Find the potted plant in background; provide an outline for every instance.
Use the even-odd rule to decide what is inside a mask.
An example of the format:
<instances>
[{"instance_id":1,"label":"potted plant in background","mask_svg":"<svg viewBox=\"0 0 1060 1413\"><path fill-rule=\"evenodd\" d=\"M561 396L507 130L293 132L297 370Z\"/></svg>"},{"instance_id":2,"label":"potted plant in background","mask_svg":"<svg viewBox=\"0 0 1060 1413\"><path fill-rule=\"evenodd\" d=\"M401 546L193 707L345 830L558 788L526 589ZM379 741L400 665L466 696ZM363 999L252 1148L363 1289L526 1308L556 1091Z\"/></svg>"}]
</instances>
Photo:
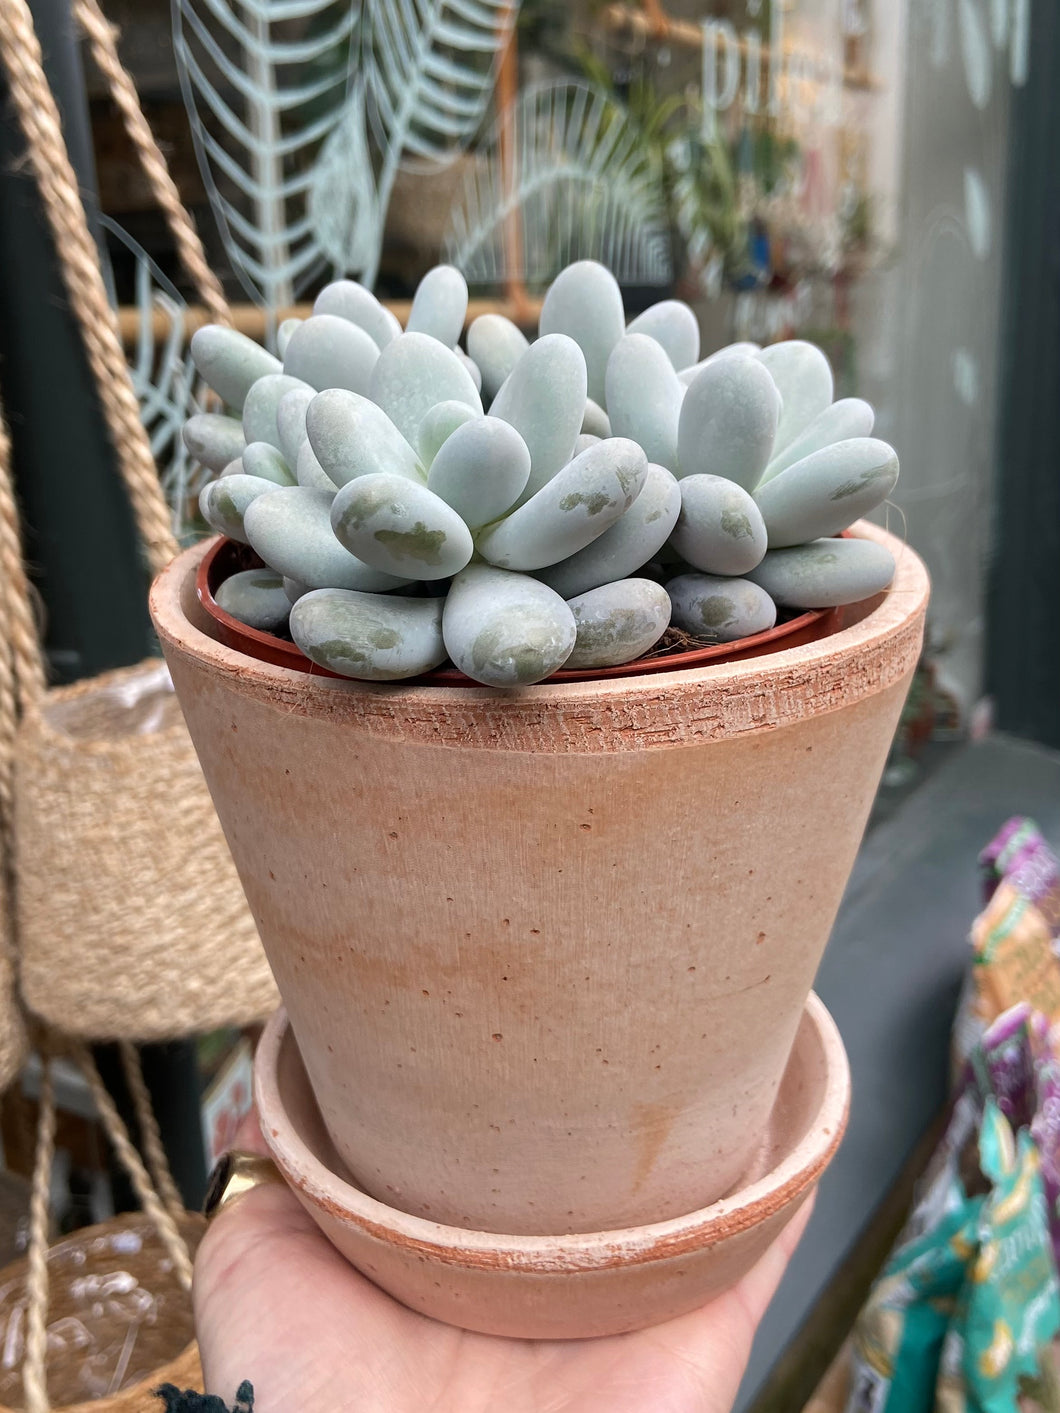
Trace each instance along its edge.
<instances>
[{"instance_id":1,"label":"potted plant in background","mask_svg":"<svg viewBox=\"0 0 1060 1413\"><path fill-rule=\"evenodd\" d=\"M188 446L220 475L202 494L206 519L240 543L218 578L216 542L189 549L155 582L152 610L183 709L287 1009L269 1027L256 1067L265 1133L288 1180L328 1234L371 1277L411 1306L471 1328L517 1335L574 1336L630 1329L699 1305L746 1269L808 1193L841 1137L849 1086L840 1041L811 989L920 650L928 580L916 555L858 517L881 503L898 475L894 452L871 437L872 410L855 398L834 402L828 361L809 344L740 345L701 361L692 311L668 300L626 326L619 290L603 267L580 261L552 284L533 345L497 315L474 322L460 351L467 286L445 266L425 277L403 335L365 289L345 280L321 292L312 318L280 329L281 361L229 330L203 330L192 348L199 370L237 416L192 419ZM671 619L707 642L705 660L672 666L649 655Z\"/></svg>"}]
</instances>

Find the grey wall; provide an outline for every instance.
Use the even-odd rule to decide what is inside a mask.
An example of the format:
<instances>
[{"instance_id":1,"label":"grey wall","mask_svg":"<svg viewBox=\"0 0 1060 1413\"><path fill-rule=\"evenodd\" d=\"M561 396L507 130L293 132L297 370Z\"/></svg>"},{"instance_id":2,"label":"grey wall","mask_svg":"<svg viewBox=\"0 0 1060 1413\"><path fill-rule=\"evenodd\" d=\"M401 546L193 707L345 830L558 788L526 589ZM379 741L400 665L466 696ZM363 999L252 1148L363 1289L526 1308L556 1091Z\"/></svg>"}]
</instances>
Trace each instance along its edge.
<instances>
[{"instance_id":1,"label":"grey wall","mask_svg":"<svg viewBox=\"0 0 1060 1413\"><path fill-rule=\"evenodd\" d=\"M880 269L853 288L859 391L878 407L878 434L894 443L902 459L902 476L894 498L906 516L909 540L926 559L934 580L929 636L944 678L967 709L983 690L985 572L992 541L995 441L998 395L998 355L1011 68L1025 52L1010 30L1020 4L988 4L986 0L908 0L902 123L903 162L893 252ZM1006 17L1010 28L992 33L991 22Z\"/></svg>"}]
</instances>

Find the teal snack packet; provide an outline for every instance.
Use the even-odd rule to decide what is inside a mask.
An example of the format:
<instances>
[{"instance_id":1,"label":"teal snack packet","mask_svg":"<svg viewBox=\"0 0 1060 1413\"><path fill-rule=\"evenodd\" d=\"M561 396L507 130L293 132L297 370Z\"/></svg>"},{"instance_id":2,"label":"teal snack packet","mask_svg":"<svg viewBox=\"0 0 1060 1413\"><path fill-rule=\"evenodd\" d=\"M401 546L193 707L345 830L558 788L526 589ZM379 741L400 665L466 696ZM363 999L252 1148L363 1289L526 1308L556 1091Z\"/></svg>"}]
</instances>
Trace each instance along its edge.
<instances>
[{"instance_id":1,"label":"teal snack packet","mask_svg":"<svg viewBox=\"0 0 1060 1413\"><path fill-rule=\"evenodd\" d=\"M1019 1394L1038 1383L1047 1345L1060 1329L1060 1297L1037 1149L1026 1129L1014 1140L1012 1130L993 1098L986 1099L979 1144L980 1167L992 1188L978 1210L977 1255L972 1263L943 1344L935 1406L939 1413L1013 1413Z\"/></svg>"},{"instance_id":2,"label":"teal snack packet","mask_svg":"<svg viewBox=\"0 0 1060 1413\"><path fill-rule=\"evenodd\" d=\"M921 1238L899 1249L886 1267L856 1325L854 1337L854 1377L846 1413L931 1413L935 1406L935 1384L945 1339L975 1253L978 1211L983 1198L963 1199Z\"/></svg>"},{"instance_id":3,"label":"teal snack packet","mask_svg":"<svg viewBox=\"0 0 1060 1413\"><path fill-rule=\"evenodd\" d=\"M854 1332L852 1385L845 1413L931 1413L935 1406L935 1390L945 1338L978 1251L979 1217L984 1195L968 1196L960 1177L961 1155L975 1134L980 1111L978 1094L969 1088L956 1105L940 1151L940 1161L901 1238L858 1319Z\"/></svg>"},{"instance_id":4,"label":"teal snack packet","mask_svg":"<svg viewBox=\"0 0 1060 1413\"><path fill-rule=\"evenodd\" d=\"M1039 1153L1026 1127L1017 1138L994 1096L979 1087L989 1075L1010 1107L1020 1110L1026 1055L1008 1053L1016 1038L1027 1038L1027 1016L1014 1014L992 1028L990 1047L977 1058L978 1084L972 1077L956 1104L926 1190L855 1326L852 1386L845 1413L1015 1413L1019 1392L1041 1393L1042 1352L1060 1328L1060 1296Z\"/></svg>"}]
</instances>

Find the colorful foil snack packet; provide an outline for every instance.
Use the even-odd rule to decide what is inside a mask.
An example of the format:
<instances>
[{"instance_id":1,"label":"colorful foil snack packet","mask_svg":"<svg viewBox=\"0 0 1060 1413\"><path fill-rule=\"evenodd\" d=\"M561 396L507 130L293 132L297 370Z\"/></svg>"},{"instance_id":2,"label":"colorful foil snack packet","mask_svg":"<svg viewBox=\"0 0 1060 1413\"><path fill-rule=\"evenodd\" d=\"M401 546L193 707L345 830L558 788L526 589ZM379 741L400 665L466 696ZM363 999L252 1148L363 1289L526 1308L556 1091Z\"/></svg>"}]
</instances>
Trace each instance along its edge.
<instances>
[{"instance_id":1,"label":"colorful foil snack packet","mask_svg":"<svg viewBox=\"0 0 1060 1413\"><path fill-rule=\"evenodd\" d=\"M980 854L979 861L983 874L985 901L989 901L1000 883L1007 882L1042 913L1053 939L1060 937L1060 863L1050 849L1033 820L1025 817L1012 817L1002 828L994 839Z\"/></svg>"},{"instance_id":2,"label":"colorful foil snack packet","mask_svg":"<svg viewBox=\"0 0 1060 1413\"><path fill-rule=\"evenodd\" d=\"M1049 1343L1060 1329L1060 1290L1049 1238L1036 1148L1026 1129L1014 1140L1012 1129L993 1100L987 1099L980 1133L979 1150L980 1168L992 1187L977 1213L977 1255L970 1267L942 1346L935 1404L936 1413L1013 1413L1019 1394L1039 1382Z\"/></svg>"},{"instance_id":3,"label":"colorful foil snack packet","mask_svg":"<svg viewBox=\"0 0 1060 1413\"><path fill-rule=\"evenodd\" d=\"M845 1413L933 1413L938 1367L947 1330L977 1251L978 1216L985 1194L969 1195L959 1173L964 1153L974 1141L981 1110L978 1088L972 1084L958 1098L944 1136L930 1167L923 1191L890 1258L857 1321L854 1329L852 1383Z\"/></svg>"},{"instance_id":4,"label":"colorful foil snack packet","mask_svg":"<svg viewBox=\"0 0 1060 1413\"><path fill-rule=\"evenodd\" d=\"M1060 1022L1060 964L1053 950L1053 938L1045 918L1036 905L1006 878L998 887L972 927L973 971L977 998L976 1009L981 1019L988 1022L1022 1001L1049 1018L1050 1023Z\"/></svg>"},{"instance_id":5,"label":"colorful foil snack packet","mask_svg":"<svg viewBox=\"0 0 1060 1413\"><path fill-rule=\"evenodd\" d=\"M1060 1184L1057 1167L1057 1130L1060 1126L1060 1078L1048 1041L1048 1025L1022 1005L1001 1016L987 1031L965 1072L947 1131L929 1170L926 1187L855 1328L853 1386L846 1413L988 1413L1017 1409L1011 1389L1025 1386L1037 1373L1040 1348L1060 1327L1054 1241L1060 1249Z\"/></svg>"},{"instance_id":6,"label":"colorful foil snack packet","mask_svg":"<svg viewBox=\"0 0 1060 1413\"><path fill-rule=\"evenodd\" d=\"M966 1082L977 1086L982 1098L993 1097L1015 1132L1027 1130L1037 1150L1048 1227L1057 1265L1060 1269L1060 1069L1047 1020L1025 1004L1012 1008L987 1029L981 1046L975 1051Z\"/></svg>"}]
</instances>

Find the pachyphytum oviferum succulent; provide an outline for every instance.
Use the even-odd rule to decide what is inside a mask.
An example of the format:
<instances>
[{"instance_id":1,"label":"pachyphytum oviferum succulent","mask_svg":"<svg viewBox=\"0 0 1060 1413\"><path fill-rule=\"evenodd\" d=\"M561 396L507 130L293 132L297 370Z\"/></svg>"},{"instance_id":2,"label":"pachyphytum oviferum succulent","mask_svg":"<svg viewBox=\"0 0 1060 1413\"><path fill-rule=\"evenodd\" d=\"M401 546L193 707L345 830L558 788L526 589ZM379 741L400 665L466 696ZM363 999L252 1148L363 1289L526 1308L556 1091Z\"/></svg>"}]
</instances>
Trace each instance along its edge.
<instances>
[{"instance_id":1,"label":"pachyphytum oviferum succulent","mask_svg":"<svg viewBox=\"0 0 1060 1413\"><path fill-rule=\"evenodd\" d=\"M457 345L467 314L467 286L455 268L437 267L418 286L406 332L367 289L342 280L323 289L309 318L280 326L278 358L232 329L207 325L191 341L195 366L234 415L198 414L184 428L189 451L219 476L202 490L201 510L211 528L250 544L267 567L232 576L217 591L219 605L250 626L289 634L313 662L354 678L383 681L415 676L451 660L467 677L505 688L540 681L562 667L599 668L629 662L651 649L671 623L708 641L732 641L773 627L778 608L825 608L854 602L885 589L893 577L894 559L875 541L832 537L885 500L898 476L897 456L872 435L874 410L860 399L833 400L833 375L824 354L811 343L735 344L699 361L699 327L689 306L671 299L655 305L626 325L620 288L605 267L583 260L560 273L544 298L537 341L530 344L512 322L490 313L472 321L465 352Z\"/></svg>"}]
</instances>

